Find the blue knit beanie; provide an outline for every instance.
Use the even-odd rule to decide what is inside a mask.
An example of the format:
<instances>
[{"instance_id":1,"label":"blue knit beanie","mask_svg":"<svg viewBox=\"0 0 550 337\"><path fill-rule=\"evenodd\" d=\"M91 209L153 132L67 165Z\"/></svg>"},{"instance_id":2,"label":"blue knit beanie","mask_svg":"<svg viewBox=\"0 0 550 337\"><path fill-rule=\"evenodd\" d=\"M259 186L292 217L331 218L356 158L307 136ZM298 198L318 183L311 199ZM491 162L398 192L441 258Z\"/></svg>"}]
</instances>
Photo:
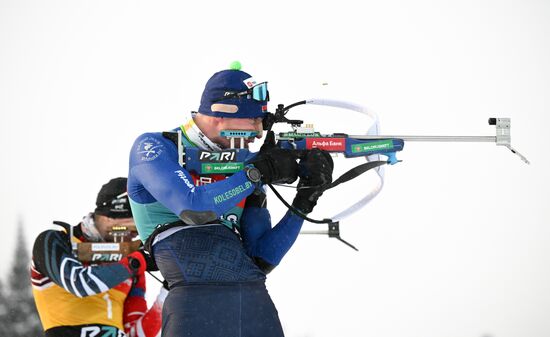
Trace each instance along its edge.
<instances>
[{"instance_id":1,"label":"blue knit beanie","mask_svg":"<svg viewBox=\"0 0 550 337\"><path fill-rule=\"evenodd\" d=\"M247 73L239 69L230 69L217 72L209 79L205 86L201 99L200 107L197 112L207 115L216 117L239 118L253 118L264 117L267 110L267 101L257 101L252 99L248 96L233 97L225 99L220 99L229 94L247 91L258 83Z\"/></svg>"}]
</instances>

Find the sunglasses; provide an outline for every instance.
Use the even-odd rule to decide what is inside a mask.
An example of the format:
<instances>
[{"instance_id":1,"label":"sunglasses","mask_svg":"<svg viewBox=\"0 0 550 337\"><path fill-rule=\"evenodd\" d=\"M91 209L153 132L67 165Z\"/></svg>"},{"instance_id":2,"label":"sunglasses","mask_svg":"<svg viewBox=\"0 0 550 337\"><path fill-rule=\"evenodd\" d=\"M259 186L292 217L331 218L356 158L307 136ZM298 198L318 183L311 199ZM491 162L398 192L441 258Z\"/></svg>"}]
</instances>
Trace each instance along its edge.
<instances>
[{"instance_id":1,"label":"sunglasses","mask_svg":"<svg viewBox=\"0 0 550 337\"><path fill-rule=\"evenodd\" d=\"M222 97L213 100L212 102L217 102L228 99L233 98L239 98L245 96L249 99L253 99L253 100L261 102L265 102L269 101L269 93L267 89L267 82L262 82L249 89L245 91L233 93L228 93Z\"/></svg>"}]
</instances>

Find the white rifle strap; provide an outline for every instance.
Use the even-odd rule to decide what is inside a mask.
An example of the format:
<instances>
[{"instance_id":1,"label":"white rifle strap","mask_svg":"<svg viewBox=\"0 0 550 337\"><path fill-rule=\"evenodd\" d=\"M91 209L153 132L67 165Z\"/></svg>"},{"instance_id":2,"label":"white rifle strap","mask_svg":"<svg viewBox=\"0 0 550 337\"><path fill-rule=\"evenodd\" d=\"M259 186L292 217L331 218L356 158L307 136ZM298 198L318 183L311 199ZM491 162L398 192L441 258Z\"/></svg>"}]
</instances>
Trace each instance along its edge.
<instances>
[{"instance_id":1,"label":"white rifle strap","mask_svg":"<svg viewBox=\"0 0 550 337\"><path fill-rule=\"evenodd\" d=\"M365 107L354 103L344 101L325 99L311 99L306 100L306 104L318 105L335 107L358 112L369 116L373 121L366 134L370 136L376 136L380 134L380 128L378 115ZM378 184L361 199L346 209L331 217L332 220L336 222L341 220L360 210L378 195L384 186L384 166L379 166L375 170L379 178ZM375 154L365 157L367 161L380 161L380 154Z\"/></svg>"}]
</instances>

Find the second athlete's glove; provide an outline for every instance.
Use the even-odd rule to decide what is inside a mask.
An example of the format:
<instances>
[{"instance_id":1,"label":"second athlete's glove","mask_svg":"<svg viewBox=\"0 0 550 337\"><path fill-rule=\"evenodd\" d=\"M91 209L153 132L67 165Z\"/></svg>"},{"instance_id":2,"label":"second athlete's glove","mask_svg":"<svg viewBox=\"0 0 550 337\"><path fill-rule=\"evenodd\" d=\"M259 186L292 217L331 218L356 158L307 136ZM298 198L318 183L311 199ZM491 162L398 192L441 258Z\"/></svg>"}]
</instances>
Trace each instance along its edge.
<instances>
[{"instance_id":1,"label":"second athlete's glove","mask_svg":"<svg viewBox=\"0 0 550 337\"><path fill-rule=\"evenodd\" d=\"M310 150L305 158L300 161L300 166L301 170L299 182L297 186L297 193L293 201L292 205L303 213L306 214L311 212L316 205L318 200L323 193L325 187L332 182L332 174L334 166L332 158L328 152L315 148Z\"/></svg>"},{"instance_id":2,"label":"second athlete's glove","mask_svg":"<svg viewBox=\"0 0 550 337\"><path fill-rule=\"evenodd\" d=\"M127 267L132 274L132 275L141 274L145 273L147 267L147 263L143 254L139 251L135 251L121 259L119 262Z\"/></svg>"}]
</instances>

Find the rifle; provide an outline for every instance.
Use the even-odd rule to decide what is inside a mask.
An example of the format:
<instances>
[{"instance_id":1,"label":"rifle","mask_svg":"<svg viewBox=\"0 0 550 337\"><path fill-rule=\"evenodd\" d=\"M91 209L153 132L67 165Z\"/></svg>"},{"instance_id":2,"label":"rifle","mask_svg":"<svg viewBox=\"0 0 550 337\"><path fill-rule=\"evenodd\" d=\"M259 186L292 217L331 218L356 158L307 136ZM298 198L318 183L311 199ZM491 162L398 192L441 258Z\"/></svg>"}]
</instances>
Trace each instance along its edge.
<instances>
[{"instance_id":1,"label":"rifle","mask_svg":"<svg viewBox=\"0 0 550 337\"><path fill-rule=\"evenodd\" d=\"M385 135L372 134L373 127L366 135L349 135L342 133L323 135L314 131L312 126L301 127L304 121L287 119L286 115L290 109L300 105L310 104L337 107L352 110L369 115L375 119L374 131L379 128L378 117L364 107L346 102L331 100L305 100L286 106L279 104L274 114L267 112L263 122L264 130L270 131L274 123L286 123L292 125L293 131L279 134L279 147L284 148L293 148L299 150L307 150L315 147L330 152L343 153L346 158L354 157L367 156L374 154L382 154L388 157L388 163L392 165L398 162L394 154L403 149L404 141L451 142L493 142L497 145L505 146L522 159L525 163L530 164L528 160L511 146L511 136L510 132L511 118L489 118L488 123L496 126L496 136L407 136Z\"/></svg>"},{"instance_id":2,"label":"rifle","mask_svg":"<svg viewBox=\"0 0 550 337\"><path fill-rule=\"evenodd\" d=\"M79 261L84 262L98 263L107 262L115 262L120 260L127 255L139 249L141 245L141 240L131 240L132 232L137 232L135 226L112 226L110 233L113 238L113 242L77 242L73 240L74 236L74 230L72 225L59 221L54 221L54 224L61 226L68 232L73 254Z\"/></svg>"},{"instance_id":3,"label":"rifle","mask_svg":"<svg viewBox=\"0 0 550 337\"><path fill-rule=\"evenodd\" d=\"M401 161L396 158L396 152L403 150L405 141L438 142L491 142L509 149L527 164L531 164L526 158L511 146L511 118L489 118L488 123L496 127L496 136L424 136L378 135L379 120L377 115L363 106L343 101L320 99L311 99L294 103L287 106L279 104L274 114L269 112L263 122L263 129L269 131L275 123L285 123L291 125L293 131L279 133L277 143L281 148L294 149L298 151L307 151L315 147L333 153L340 153L349 158L364 156L368 162L352 169L344 174L325 189L332 188L339 184L350 180L371 169L376 167L376 172L380 179L380 183L363 198L347 209L328 219L312 221L308 217L306 220L316 223L328 223L328 229L323 231L301 231L300 234L324 234L337 239L356 250L354 246L341 239L339 229L339 221L360 209L373 199L382 190L384 179L384 172L381 166L385 164L393 165ZM349 135L342 133L336 133L325 135L315 132L311 125L302 128L303 120L288 119L286 115L291 108L306 104L328 106L350 110L367 115L372 118L374 122L366 135ZM270 186L274 193L288 206L274 188ZM380 155L387 157L385 161L380 161Z\"/></svg>"},{"instance_id":4,"label":"rifle","mask_svg":"<svg viewBox=\"0 0 550 337\"><path fill-rule=\"evenodd\" d=\"M403 150L405 141L438 142L491 142L509 149L528 165L528 160L511 146L511 118L489 118L489 125L496 126L496 136L401 136L379 135L379 120L377 115L363 106L343 101L320 99L311 99L297 102L286 106L279 104L274 113L267 112L263 120L263 129L269 132L276 123L288 123L293 130L276 134L276 145L281 148L295 151L297 158L303 158L311 148L318 148L329 152L342 154L347 158L363 157L368 161L345 173L328 186L319 187L326 190L353 179L373 168L380 179L380 183L364 197L347 209L329 218L317 220L305 216L288 204L272 185L268 184L270 188L286 207L309 222L328 225L328 230L319 231L301 231L300 234L322 234L337 239L356 250L354 246L340 237L339 221L356 212L376 197L383 187L384 179L383 164L395 165L399 162L396 153ZM250 161L255 154L243 148L244 138L253 137L258 133L242 130L226 130L221 133L230 140L231 149L212 154L195 148L184 149L180 146L180 164L200 174L232 173L242 170L246 162ZM290 119L286 116L290 109L306 104L319 105L350 110L364 114L372 118L374 122L366 135L350 135L343 133L321 134L315 131L311 125L304 125L302 120ZM178 131L177 145L181 143L181 132ZM218 162L210 161L210 158L218 158ZM219 158L225 158L221 164ZM240 146L236 149L237 140Z\"/></svg>"}]
</instances>

